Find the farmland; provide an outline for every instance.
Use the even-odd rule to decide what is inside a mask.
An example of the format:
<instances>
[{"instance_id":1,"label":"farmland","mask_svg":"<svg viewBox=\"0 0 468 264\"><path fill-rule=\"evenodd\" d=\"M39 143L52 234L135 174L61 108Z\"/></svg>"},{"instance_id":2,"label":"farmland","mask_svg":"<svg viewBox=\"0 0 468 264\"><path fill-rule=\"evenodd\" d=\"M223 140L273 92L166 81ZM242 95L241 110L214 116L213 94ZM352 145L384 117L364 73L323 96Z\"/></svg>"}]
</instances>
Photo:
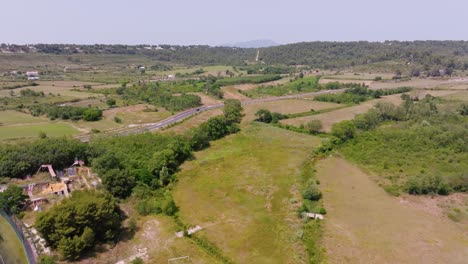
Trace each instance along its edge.
<instances>
[{"instance_id":1,"label":"farmland","mask_svg":"<svg viewBox=\"0 0 468 264\"><path fill-rule=\"evenodd\" d=\"M36 49L21 46L8 48L23 50L0 54L0 209L17 216L36 229L50 251L40 245L40 253L55 258L59 263L102 264L166 263L181 256L177 263L462 263L467 257L468 198L466 137L468 100L466 48L464 42L404 43L324 43L302 43L265 48L251 49L200 46L62 45L38 45ZM9 239L5 243L0 240L0 254L4 252L16 242ZM41 78L28 81L26 71L37 71ZM47 169L53 165L56 176Z\"/></svg>"}]
</instances>

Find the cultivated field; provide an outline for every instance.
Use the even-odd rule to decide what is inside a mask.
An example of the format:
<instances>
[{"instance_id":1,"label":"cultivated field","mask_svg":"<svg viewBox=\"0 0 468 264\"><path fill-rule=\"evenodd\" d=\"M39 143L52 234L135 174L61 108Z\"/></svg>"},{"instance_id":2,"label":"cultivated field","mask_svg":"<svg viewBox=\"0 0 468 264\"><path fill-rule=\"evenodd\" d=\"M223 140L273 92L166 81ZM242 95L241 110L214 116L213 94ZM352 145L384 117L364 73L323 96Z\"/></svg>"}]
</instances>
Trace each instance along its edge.
<instances>
[{"instance_id":1,"label":"cultivated field","mask_svg":"<svg viewBox=\"0 0 468 264\"><path fill-rule=\"evenodd\" d=\"M174 197L180 209L180 216L183 221L191 225L199 225L204 228L196 234L205 238L222 250L223 254L237 263L302 263L306 261L306 254L298 234L303 223L297 215L297 204L291 202L292 197L299 201L298 193L301 167L312 147L318 145L318 139L312 136L296 133L265 125L255 123L243 129L240 133L212 143L209 149L196 153L196 159L184 164L177 176L179 180L174 191Z\"/></svg>"},{"instance_id":2,"label":"cultivated field","mask_svg":"<svg viewBox=\"0 0 468 264\"><path fill-rule=\"evenodd\" d=\"M328 211L325 223L324 243L327 250L328 262L333 263L465 263L468 258L468 226L455 223L446 217L435 216L423 208L412 206L403 199L390 196L372 180L370 176L350 163L340 158L333 157L319 162L317 166L317 175L321 183L321 187L324 194L324 204Z\"/></svg>"}]
</instances>

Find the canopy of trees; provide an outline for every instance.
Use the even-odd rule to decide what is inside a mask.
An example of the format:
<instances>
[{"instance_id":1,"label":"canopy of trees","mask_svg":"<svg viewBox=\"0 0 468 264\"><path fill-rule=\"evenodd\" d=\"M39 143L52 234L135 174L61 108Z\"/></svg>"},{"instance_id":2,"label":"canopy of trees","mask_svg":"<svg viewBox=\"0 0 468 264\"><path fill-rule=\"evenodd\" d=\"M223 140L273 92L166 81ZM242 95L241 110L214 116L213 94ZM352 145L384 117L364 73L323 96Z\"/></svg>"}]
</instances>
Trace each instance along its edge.
<instances>
[{"instance_id":1,"label":"canopy of trees","mask_svg":"<svg viewBox=\"0 0 468 264\"><path fill-rule=\"evenodd\" d=\"M82 119L86 121L99 121L102 117L102 110L95 108L89 108L73 106L61 106L49 104L44 104L40 105L34 105L29 107L31 114L35 116L46 115L52 120L56 119L73 120L80 120Z\"/></svg>"},{"instance_id":2,"label":"canopy of trees","mask_svg":"<svg viewBox=\"0 0 468 264\"><path fill-rule=\"evenodd\" d=\"M112 196L106 192L90 191L75 191L71 197L65 199L60 203L54 206L49 210L38 215L35 226L41 235L52 248L59 250L65 260L77 260L87 249L91 249L97 243L107 242L116 239L121 227L121 222L122 218L120 209Z\"/></svg>"},{"instance_id":3,"label":"canopy of trees","mask_svg":"<svg viewBox=\"0 0 468 264\"><path fill-rule=\"evenodd\" d=\"M7 188L4 192L0 192L0 211L3 211L10 215L12 215L20 213L23 209L25 207L28 196L24 194L23 190L22 188L18 186L12 185Z\"/></svg>"}]
</instances>

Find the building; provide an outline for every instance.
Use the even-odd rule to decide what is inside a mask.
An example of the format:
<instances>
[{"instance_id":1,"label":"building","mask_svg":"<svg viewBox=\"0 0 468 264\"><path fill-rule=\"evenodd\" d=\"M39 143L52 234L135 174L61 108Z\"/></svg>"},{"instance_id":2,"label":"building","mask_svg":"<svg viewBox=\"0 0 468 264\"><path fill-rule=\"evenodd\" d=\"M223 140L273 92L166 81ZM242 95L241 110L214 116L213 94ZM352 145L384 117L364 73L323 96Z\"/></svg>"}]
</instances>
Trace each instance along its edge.
<instances>
[{"instance_id":1,"label":"building","mask_svg":"<svg viewBox=\"0 0 468 264\"><path fill-rule=\"evenodd\" d=\"M39 73L36 71L28 71L27 73L26 71L26 75L28 79L29 80L38 80L39 78Z\"/></svg>"}]
</instances>

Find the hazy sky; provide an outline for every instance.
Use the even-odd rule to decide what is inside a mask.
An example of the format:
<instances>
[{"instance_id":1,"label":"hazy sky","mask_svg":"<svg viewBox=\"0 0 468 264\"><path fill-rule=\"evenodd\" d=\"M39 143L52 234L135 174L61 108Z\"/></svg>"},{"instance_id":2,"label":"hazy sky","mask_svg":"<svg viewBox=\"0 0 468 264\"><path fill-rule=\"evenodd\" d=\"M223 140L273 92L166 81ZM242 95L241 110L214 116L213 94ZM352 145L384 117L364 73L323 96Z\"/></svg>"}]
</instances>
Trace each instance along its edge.
<instances>
[{"instance_id":1,"label":"hazy sky","mask_svg":"<svg viewBox=\"0 0 468 264\"><path fill-rule=\"evenodd\" d=\"M114 44L204 44L214 45L257 39L270 39L280 43L321 40L342 41L365 40L373 41L394 40L423 40L428 39L447 40L468 40L468 0L460 0L300 0L277 1L273 0L235 0L231 1L213 0L78 0L0 0L0 43L68 43L91 44L99 43Z\"/></svg>"}]
</instances>

